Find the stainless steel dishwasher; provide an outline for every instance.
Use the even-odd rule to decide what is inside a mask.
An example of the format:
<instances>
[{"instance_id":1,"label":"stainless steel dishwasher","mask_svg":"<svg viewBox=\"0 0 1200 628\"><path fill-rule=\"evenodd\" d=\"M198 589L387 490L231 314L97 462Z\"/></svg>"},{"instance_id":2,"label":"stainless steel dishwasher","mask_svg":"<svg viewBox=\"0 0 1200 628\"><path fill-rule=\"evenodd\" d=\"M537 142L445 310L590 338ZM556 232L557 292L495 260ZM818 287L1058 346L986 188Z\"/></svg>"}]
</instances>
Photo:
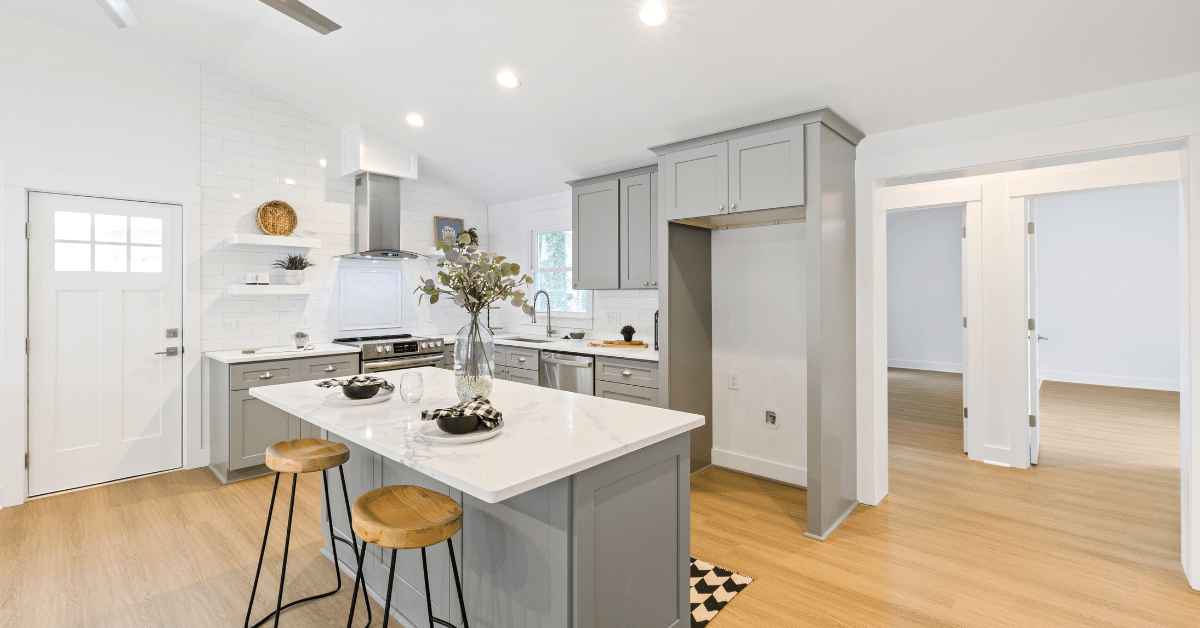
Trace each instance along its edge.
<instances>
[{"instance_id":1,"label":"stainless steel dishwasher","mask_svg":"<svg viewBox=\"0 0 1200 628\"><path fill-rule=\"evenodd\" d=\"M589 395L594 395L594 360L592 356L543 350L540 357L539 386Z\"/></svg>"}]
</instances>

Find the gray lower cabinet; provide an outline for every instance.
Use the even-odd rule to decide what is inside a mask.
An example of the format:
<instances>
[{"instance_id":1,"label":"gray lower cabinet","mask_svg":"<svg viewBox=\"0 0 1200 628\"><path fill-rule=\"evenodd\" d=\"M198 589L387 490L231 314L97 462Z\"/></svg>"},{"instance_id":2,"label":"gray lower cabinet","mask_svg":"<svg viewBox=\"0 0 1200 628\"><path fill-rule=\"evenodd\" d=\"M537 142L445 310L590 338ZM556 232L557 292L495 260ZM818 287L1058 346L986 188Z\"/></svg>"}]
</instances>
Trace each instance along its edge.
<instances>
[{"instance_id":1,"label":"gray lower cabinet","mask_svg":"<svg viewBox=\"0 0 1200 628\"><path fill-rule=\"evenodd\" d=\"M259 476L270 472L265 465L265 449L275 442L300 438L318 438L321 431L308 423L250 395L250 389L255 387L346 376L360 373L360 359L357 353L307 358L296 358L247 363L228 364L211 359L207 360L207 388L209 400L211 457L210 468L223 483Z\"/></svg>"},{"instance_id":2,"label":"gray lower cabinet","mask_svg":"<svg viewBox=\"0 0 1200 628\"><path fill-rule=\"evenodd\" d=\"M495 350L496 379L511 381L535 385L539 385L540 350L501 345L496 345Z\"/></svg>"},{"instance_id":3,"label":"gray lower cabinet","mask_svg":"<svg viewBox=\"0 0 1200 628\"><path fill-rule=\"evenodd\" d=\"M573 188L572 226L573 232L573 288L578 289L657 289L658 229L658 165L651 165L601 176L568 182Z\"/></svg>"},{"instance_id":4,"label":"gray lower cabinet","mask_svg":"<svg viewBox=\"0 0 1200 628\"><path fill-rule=\"evenodd\" d=\"M658 389L658 362L597 356L595 364L595 396L645 405L662 407Z\"/></svg>"}]
</instances>

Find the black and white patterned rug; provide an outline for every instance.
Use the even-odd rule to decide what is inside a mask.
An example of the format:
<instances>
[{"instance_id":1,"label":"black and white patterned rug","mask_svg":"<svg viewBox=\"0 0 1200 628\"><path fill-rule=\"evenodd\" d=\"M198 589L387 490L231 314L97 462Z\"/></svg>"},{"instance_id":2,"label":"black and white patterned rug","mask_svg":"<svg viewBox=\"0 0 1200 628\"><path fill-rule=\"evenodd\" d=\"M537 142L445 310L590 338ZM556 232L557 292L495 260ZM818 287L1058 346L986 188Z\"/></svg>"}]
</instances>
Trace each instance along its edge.
<instances>
[{"instance_id":1,"label":"black and white patterned rug","mask_svg":"<svg viewBox=\"0 0 1200 628\"><path fill-rule=\"evenodd\" d=\"M752 582L751 578L691 557L691 628L703 628L728 604L730 600Z\"/></svg>"}]
</instances>

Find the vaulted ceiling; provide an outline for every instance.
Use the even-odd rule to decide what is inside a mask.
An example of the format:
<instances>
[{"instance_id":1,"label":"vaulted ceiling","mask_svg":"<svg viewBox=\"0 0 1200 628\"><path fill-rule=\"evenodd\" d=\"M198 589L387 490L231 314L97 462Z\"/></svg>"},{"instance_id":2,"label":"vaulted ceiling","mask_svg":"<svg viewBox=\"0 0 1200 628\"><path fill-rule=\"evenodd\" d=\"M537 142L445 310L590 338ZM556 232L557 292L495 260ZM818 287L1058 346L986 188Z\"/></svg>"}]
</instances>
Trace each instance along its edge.
<instances>
[{"instance_id":1,"label":"vaulted ceiling","mask_svg":"<svg viewBox=\"0 0 1200 628\"><path fill-rule=\"evenodd\" d=\"M1200 3L1195 0L1007 0L1001 3L943 0L669 0L672 22L658 31L641 26L634 14L640 0L306 0L343 29L323 37L255 0L128 0L142 26L116 30L92 0L0 0L0 12L211 64L343 126L361 119L421 153L422 167L489 205L563 190L563 181L652 161L646 147L828 105L869 135L876 133L1200 71ZM501 69L512 69L524 84L513 91L499 86L493 78ZM425 128L410 127L403 118L414 111L427 120Z\"/></svg>"}]
</instances>

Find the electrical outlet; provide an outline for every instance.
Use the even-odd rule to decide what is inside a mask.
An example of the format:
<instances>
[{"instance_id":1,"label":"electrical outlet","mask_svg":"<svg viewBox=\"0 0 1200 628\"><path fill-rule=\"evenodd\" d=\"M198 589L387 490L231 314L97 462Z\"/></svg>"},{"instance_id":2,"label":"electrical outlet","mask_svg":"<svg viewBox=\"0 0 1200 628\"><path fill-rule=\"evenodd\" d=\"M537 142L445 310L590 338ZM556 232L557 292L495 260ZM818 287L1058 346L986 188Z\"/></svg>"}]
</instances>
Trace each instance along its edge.
<instances>
[{"instance_id":1,"label":"electrical outlet","mask_svg":"<svg viewBox=\"0 0 1200 628\"><path fill-rule=\"evenodd\" d=\"M231 318L223 318L219 319L219 332L227 332L225 333L241 331L242 327L242 317L233 317Z\"/></svg>"},{"instance_id":2,"label":"electrical outlet","mask_svg":"<svg viewBox=\"0 0 1200 628\"><path fill-rule=\"evenodd\" d=\"M611 325L621 325L621 316L619 312L607 313L607 323Z\"/></svg>"},{"instance_id":3,"label":"electrical outlet","mask_svg":"<svg viewBox=\"0 0 1200 628\"><path fill-rule=\"evenodd\" d=\"M740 376L735 372L728 372L728 388L732 390L738 390L739 388Z\"/></svg>"},{"instance_id":4,"label":"electrical outlet","mask_svg":"<svg viewBox=\"0 0 1200 628\"><path fill-rule=\"evenodd\" d=\"M769 429L778 429L778 420L776 411L767 410L765 414L765 420L764 425Z\"/></svg>"},{"instance_id":5,"label":"electrical outlet","mask_svg":"<svg viewBox=\"0 0 1200 628\"><path fill-rule=\"evenodd\" d=\"M300 320L300 329L310 329L310 319L308 315L301 315Z\"/></svg>"}]
</instances>

